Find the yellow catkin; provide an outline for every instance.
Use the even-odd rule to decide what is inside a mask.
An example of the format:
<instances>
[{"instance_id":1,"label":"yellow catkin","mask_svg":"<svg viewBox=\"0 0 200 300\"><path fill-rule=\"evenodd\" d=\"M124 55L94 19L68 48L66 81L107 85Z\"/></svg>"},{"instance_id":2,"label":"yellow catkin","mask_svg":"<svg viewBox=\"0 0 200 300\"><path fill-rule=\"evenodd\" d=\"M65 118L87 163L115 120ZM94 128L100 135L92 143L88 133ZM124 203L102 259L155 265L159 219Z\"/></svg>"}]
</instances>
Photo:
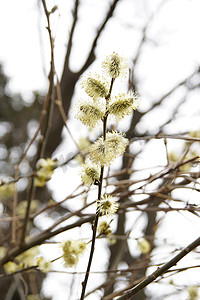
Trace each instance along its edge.
<instances>
[{"instance_id":1,"label":"yellow catkin","mask_svg":"<svg viewBox=\"0 0 200 300\"><path fill-rule=\"evenodd\" d=\"M62 243L61 246L63 253L62 257L63 257L65 267L72 267L77 265L79 260L79 256L84 253L87 244L85 243L86 242L69 240Z\"/></svg>"},{"instance_id":2,"label":"yellow catkin","mask_svg":"<svg viewBox=\"0 0 200 300\"><path fill-rule=\"evenodd\" d=\"M86 126L93 128L101 121L105 113L103 109L103 105L97 102L96 103L92 103L92 102L88 100L89 101L79 101L75 107L74 108L75 113L76 111L75 117L78 121L79 120Z\"/></svg>"},{"instance_id":3,"label":"yellow catkin","mask_svg":"<svg viewBox=\"0 0 200 300\"><path fill-rule=\"evenodd\" d=\"M126 76L128 71L128 66L127 59L123 57L121 57L115 52L112 53L112 54L106 57L102 64L103 71L112 78L116 78L119 76Z\"/></svg>"},{"instance_id":4,"label":"yellow catkin","mask_svg":"<svg viewBox=\"0 0 200 300\"><path fill-rule=\"evenodd\" d=\"M99 98L104 98L107 96L108 92L108 82L102 77L101 77L97 74L89 74L82 82L82 86L86 93L95 100Z\"/></svg>"},{"instance_id":5,"label":"yellow catkin","mask_svg":"<svg viewBox=\"0 0 200 300\"><path fill-rule=\"evenodd\" d=\"M106 134L106 138L105 142L101 136L90 148L89 155L90 153L90 158L93 162L98 163L102 165L110 165L113 161L116 158L122 155L126 148L129 142L127 138L125 138L123 134L115 131L114 132L110 132Z\"/></svg>"},{"instance_id":6,"label":"yellow catkin","mask_svg":"<svg viewBox=\"0 0 200 300\"><path fill-rule=\"evenodd\" d=\"M89 186L95 183L96 182L98 182L100 174L100 167L98 165L92 164L88 162L86 164L82 165L81 178L83 183L87 186Z\"/></svg>"},{"instance_id":7,"label":"yellow catkin","mask_svg":"<svg viewBox=\"0 0 200 300\"><path fill-rule=\"evenodd\" d=\"M105 195L101 197L101 199L97 201L97 210L100 215L113 215L118 209L119 205L112 197L112 196L105 194Z\"/></svg>"}]
</instances>

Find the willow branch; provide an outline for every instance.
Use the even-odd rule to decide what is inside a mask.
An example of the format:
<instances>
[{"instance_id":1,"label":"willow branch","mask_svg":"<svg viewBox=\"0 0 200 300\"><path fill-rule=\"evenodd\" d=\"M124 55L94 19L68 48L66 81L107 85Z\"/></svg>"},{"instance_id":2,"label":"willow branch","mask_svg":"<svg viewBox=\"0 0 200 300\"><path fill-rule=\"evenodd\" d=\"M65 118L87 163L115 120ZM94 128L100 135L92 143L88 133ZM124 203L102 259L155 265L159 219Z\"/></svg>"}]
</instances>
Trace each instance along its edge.
<instances>
[{"instance_id":1,"label":"willow branch","mask_svg":"<svg viewBox=\"0 0 200 300\"><path fill-rule=\"evenodd\" d=\"M49 87L47 97L48 101L47 102L51 104L48 108L46 122L46 126L43 128L42 133L43 138L40 142L37 153L37 157L36 160L37 160L44 154L45 146L47 141L48 135L51 125L52 118L53 114L54 100L55 93L54 92L54 72L55 74L54 65L54 43L51 32L50 21L50 13L48 12L45 0L42 0L42 2L46 17L48 26L47 25L47 29L49 34L50 47L51 51L51 66L49 76ZM35 189L34 188L34 178L32 178L31 181L30 189L28 197L28 201L25 215L24 224L22 231L22 234L20 244L23 245L25 240L28 221L30 212L31 203L32 197L33 199Z\"/></svg>"},{"instance_id":2,"label":"willow branch","mask_svg":"<svg viewBox=\"0 0 200 300\"><path fill-rule=\"evenodd\" d=\"M94 218L94 215L91 216L86 218L82 218L76 222L72 224L67 225L59 228L51 232L49 231L44 234L42 233L38 235L37 235L29 242L23 245L23 247L17 247L13 249L1 260L0 261L0 266L6 263L11 260L12 260L17 256L27 250L35 246L41 245L43 242L57 235L58 234L63 232L74 228L79 227L84 224L90 222L92 222Z\"/></svg>"},{"instance_id":3,"label":"willow branch","mask_svg":"<svg viewBox=\"0 0 200 300\"><path fill-rule=\"evenodd\" d=\"M65 67L67 67L68 69L69 61L69 57L71 52L72 46L72 41L74 33L78 18L78 14L79 0L75 0L74 4L73 13L73 20L70 31L70 35L69 36L67 48L65 60Z\"/></svg>"},{"instance_id":4,"label":"willow branch","mask_svg":"<svg viewBox=\"0 0 200 300\"><path fill-rule=\"evenodd\" d=\"M124 300L129 299L155 280L157 278L162 275L172 267L175 265L184 257L198 246L200 245L200 237L198 237L198 238L181 251L181 252L168 262L161 267L159 268L145 279L129 291L128 291L122 296L117 299L119 300Z\"/></svg>"},{"instance_id":5,"label":"willow branch","mask_svg":"<svg viewBox=\"0 0 200 300\"><path fill-rule=\"evenodd\" d=\"M98 223L99 215L98 209L97 207L96 211L94 223L92 229L93 231L91 249L89 259L84 281L82 283L82 289L81 296L80 300L83 300L85 296L86 288L89 276L94 252L95 248L96 235ZM101 170L100 175L98 190L98 200L102 199L101 198L102 192L103 178L104 170L104 166L101 166ZM107 114L106 114L103 121L103 138L104 142L106 140L107 122L107 118L108 118ZM106 109L107 111L108 104L110 99L111 93L113 86L114 82L114 78L112 78L111 81L109 92L106 98Z\"/></svg>"},{"instance_id":6,"label":"willow branch","mask_svg":"<svg viewBox=\"0 0 200 300\"><path fill-rule=\"evenodd\" d=\"M57 82L56 86L57 98L56 103L60 112L64 125L67 130L69 135L79 151L80 155L83 157L84 157L78 144L74 138L73 135L70 130L67 124L67 117L65 111L63 107L63 103L61 89L60 84L57 76Z\"/></svg>"}]
</instances>

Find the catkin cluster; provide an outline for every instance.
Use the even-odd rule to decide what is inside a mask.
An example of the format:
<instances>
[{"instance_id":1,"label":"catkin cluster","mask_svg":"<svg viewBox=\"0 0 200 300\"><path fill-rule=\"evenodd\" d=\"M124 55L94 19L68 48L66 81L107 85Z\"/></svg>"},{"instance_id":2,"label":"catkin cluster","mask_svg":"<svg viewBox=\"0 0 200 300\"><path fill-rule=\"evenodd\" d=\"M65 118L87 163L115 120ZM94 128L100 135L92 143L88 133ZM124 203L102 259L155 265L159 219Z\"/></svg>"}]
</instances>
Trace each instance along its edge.
<instances>
[{"instance_id":1,"label":"catkin cluster","mask_svg":"<svg viewBox=\"0 0 200 300\"><path fill-rule=\"evenodd\" d=\"M81 241L70 240L66 240L68 241L63 242L61 246L62 247L63 255L62 255L64 262L65 267L72 267L77 265L79 260L79 256L84 253L84 252L86 248L86 243Z\"/></svg>"},{"instance_id":2,"label":"catkin cluster","mask_svg":"<svg viewBox=\"0 0 200 300\"><path fill-rule=\"evenodd\" d=\"M113 84L116 82L116 78L120 76L123 77L128 73L128 67L127 60L114 52L105 59L102 64L102 70L103 76L96 74L89 74L82 82L82 87L87 95L87 99L77 101L75 108L75 118L82 122L86 126L92 128L102 123L105 130L105 124L110 117L118 122L132 113L138 106L138 102L134 93L130 91L126 93L120 93L114 96L112 94L112 90ZM81 176L83 183L87 186L94 184L98 184L100 176L100 171L102 167L112 164L115 159L123 154L129 142L125 135L121 132L104 130L103 135L98 138L90 147L88 157L86 161L82 166ZM105 215L114 213L117 209L118 205L108 196L104 195L97 202L99 215Z\"/></svg>"},{"instance_id":3,"label":"catkin cluster","mask_svg":"<svg viewBox=\"0 0 200 300\"><path fill-rule=\"evenodd\" d=\"M34 260L35 256L38 255L39 251L39 248L36 246L26 251L19 255L15 258L15 261L9 261L5 264L4 265L4 270L6 274L9 274L14 273L21 270L25 268L31 267L35 265ZM1 258L6 254L6 250L4 247L0 247L0 258Z\"/></svg>"}]
</instances>

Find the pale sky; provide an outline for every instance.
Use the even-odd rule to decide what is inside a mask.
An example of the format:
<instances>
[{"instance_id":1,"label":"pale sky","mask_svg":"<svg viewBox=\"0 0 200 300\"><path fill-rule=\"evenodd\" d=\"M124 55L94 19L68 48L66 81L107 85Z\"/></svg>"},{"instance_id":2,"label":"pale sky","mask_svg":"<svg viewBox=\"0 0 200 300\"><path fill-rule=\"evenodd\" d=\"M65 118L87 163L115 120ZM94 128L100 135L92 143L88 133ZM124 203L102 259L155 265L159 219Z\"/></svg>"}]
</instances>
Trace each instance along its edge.
<instances>
[{"instance_id":1,"label":"pale sky","mask_svg":"<svg viewBox=\"0 0 200 300\"><path fill-rule=\"evenodd\" d=\"M199 16L200 6L200 1L196 0L168 0L167 3L156 18L147 34L153 39L144 50L138 74L145 83L145 87L153 92L155 96L159 95L162 90L169 88L176 78L181 78L192 70L200 61L199 55L200 51L200 43L199 36L200 20ZM43 69L43 67L48 75L49 61L49 43L47 30L44 28L46 24L43 11L38 12L38 5L36 0L22 0L18 1L12 0L9 0L0 2L0 36L1 42L0 61L4 63L5 70L12 79L10 89L14 91L25 93L26 96L30 94L32 90L45 88L47 83ZM96 52L100 58L114 50L122 53L131 59L140 38L139 29L142 25L144 20L149 13L158 1L143 1L136 5L130 0L123 0L116 10L114 20L108 24L107 29L102 36ZM98 0L94 2L90 0L83 0L81 6L80 24L78 26L74 41L74 48L72 53L71 62L72 68L76 70L83 61L88 50L88 46L106 8L106 3ZM71 20L69 13L71 9L73 1L55 0L47 1L50 9L55 4L59 4L59 12L55 13L52 19L52 25L53 31L56 35L56 45L55 50L56 64L56 68L59 74L61 73L64 54L65 52L66 40ZM75 45L83 41L81 49ZM138 17L135 13L135 6L139 12ZM158 47L151 47L154 41ZM85 18L83 16L88 15L89 11L89 17ZM165 81L163 76L166 76L167 81Z\"/></svg>"}]
</instances>

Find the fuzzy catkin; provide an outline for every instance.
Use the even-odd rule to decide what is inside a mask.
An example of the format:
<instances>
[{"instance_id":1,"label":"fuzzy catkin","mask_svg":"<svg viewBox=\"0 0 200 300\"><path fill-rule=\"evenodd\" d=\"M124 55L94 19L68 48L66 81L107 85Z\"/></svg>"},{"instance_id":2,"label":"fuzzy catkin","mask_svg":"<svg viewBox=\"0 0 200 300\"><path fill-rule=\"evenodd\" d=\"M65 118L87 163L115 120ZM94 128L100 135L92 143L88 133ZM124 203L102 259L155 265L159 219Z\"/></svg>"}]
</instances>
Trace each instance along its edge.
<instances>
[{"instance_id":1,"label":"fuzzy catkin","mask_svg":"<svg viewBox=\"0 0 200 300\"><path fill-rule=\"evenodd\" d=\"M115 52L112 53L112 54L106 57L106 58L102 64L103 71L109 76L112 78L118 78L116 77L121 76L123 77L127 75L128 69L128 64L126 59L127 58L121 57Z\"/></svg>"},{"instance_id":2,"label":"fuzzy catkin","mask_svg":"<svg viewBox=\"0 0 200 300\"><path fill-rule=\"evenodd\" d=\"M104 141L103 137L100 137L90 148L89 154L92 161L96 163L100 163L102 165L110 165L114 160L116 158L122 155L122 154L125 150L129 142L127 138L124 137L124 134L115 131L113 132L108 132L106 135L106 140Z\"/></svg>"},{"instance_id":3,"label":"fuzzy catkin","mask_svg":"<svg viewBox=\"0 0 200 300\"><path fill-rule=\"evenodd\" d=\"M99 98L104 98L107 96L108 92L108 83L102 76L101 78L98 74L90 75L82 81L82 86L86 93L95 100Z\"/></svg>"}]
</instances>

